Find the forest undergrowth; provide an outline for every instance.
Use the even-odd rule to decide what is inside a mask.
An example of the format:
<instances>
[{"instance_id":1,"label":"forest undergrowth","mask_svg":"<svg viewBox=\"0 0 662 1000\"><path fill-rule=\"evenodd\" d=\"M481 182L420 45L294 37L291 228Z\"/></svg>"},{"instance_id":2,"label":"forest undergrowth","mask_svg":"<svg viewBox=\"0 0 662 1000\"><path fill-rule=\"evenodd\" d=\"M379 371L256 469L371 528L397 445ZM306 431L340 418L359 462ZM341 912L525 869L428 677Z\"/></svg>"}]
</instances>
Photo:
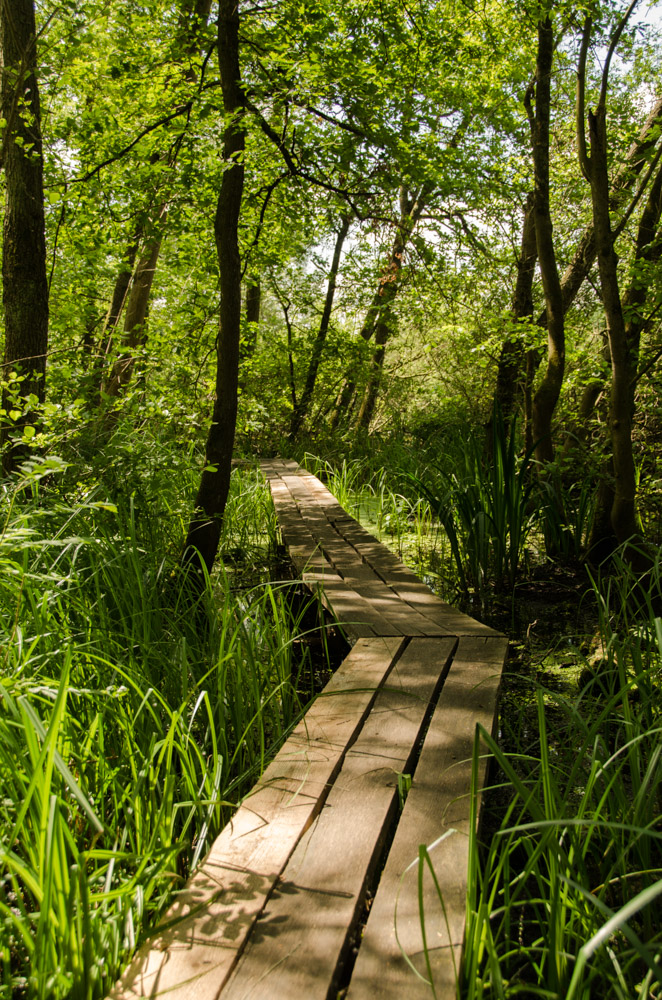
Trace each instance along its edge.
<instances>
[{"instance_id":1,"label":"forest undergrowth","mask_svg":"<svg viewBox=\"0 0 662 1000\"><path fill-rule=\"evenodd\" d=\"M658 917L662 882L662 569L658 545L646 574L636 573L622 551L600 568L579 558L586 545L591 516L584 491L574 486L565 492L563 518L552 507L557 491L537 482L525 458L503 434L495 443L496 461L486 464L476 440L436 464L421 465L406 457L396 477L392 467L374 467L380 456L333 463L306 456L307 466L323 476L333 493L446 599L510 636L510 652L503 678L496 732L477 732L474 754L474 795L480 757L490 758L480 829L471 843L466 943L457 977L459 998L543 997L558 1000L597 997L654 999L662 994L662 923ZM424 849L419 863L435 870L434 850ZM551 561L544 552L550 540L558 555Z\"/></svg>"},{"instance_id":2,"label":"forest undergrowth","mask_svg":"<svg viewBox=\"0 0 662 1000\"><path fill-rule=\"evenodd\" d=\"M275 516L268 491L254 468L235 469L222 542L222 567L194 599L176 571L192 486L191 455L157 463L155 442L146 440L128 468L122 440L116 437L103 457L74 469L57 459L35 460L3 495L0 549L4 645L0 700L0 852L0 998L102 998L135 947L144 938L327 676L331 644L319 640L320 606L308 600L277 556ZM658 560L643 584L619 558L591 578L572 556L585 541L589 517L579 512L558 528L566 556L551 563L543 554L554 525L512 440L502 437L491 474L473 446L422 465L403 444L340 462L304 457L345 507L390 545L442 596L510 635L512 650L504 678L498 732L477 737L476 752L492 758L481 833L472 844L467 943L457 982L460 997L656 997L662 939L655 901L660 890L662 585Z\"/></svg>"},{"instance_id":3,"label":"forest undergrowth","mask_svg":"<svg viewBox=\"0 0 662 1000\"><path fill-rule=\"evenodd\" d=\"M320 646L314 663L306 634L320 623L317 598L303 599L295 581L273 582L274 514L267 491L255 471L236 471L223 535L224 568L194 595L176 573L188 490L167 486L167 475L158 476L149 504L130 487L72 480L61 462L51 460L27 466L21 479L3 492L0 543L3 648L0 694L0 998L95 998L105 996L135 947L152 927L281 743L313 694L326 646Z\"/></svg>"}]
</instances>

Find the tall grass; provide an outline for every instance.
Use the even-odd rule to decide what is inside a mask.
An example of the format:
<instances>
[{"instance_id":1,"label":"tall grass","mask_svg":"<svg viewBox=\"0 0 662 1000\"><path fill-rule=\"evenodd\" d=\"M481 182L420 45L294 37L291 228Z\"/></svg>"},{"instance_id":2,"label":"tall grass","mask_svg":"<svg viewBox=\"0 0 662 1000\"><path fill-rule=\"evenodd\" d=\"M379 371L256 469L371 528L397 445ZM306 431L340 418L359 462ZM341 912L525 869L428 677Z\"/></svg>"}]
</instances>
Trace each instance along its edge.
<instances>
[{"instance_id":1,"label":"tall grass","mask_svg":"<svg viewBox=\"0 0 662 1000\"><path fill-rule=\"evenodd\" d=\"M499 822L490 827L489 809L481 830L471 832L465 945L458 980L458 997L468 1000L522 996L562 1000L587 1000L598 997L632 1000L658 997L662 988L662 922L659 917L662 874L662 620L658 616L662 577L659 560L643 580L621 561L616 575L594 582L600 610L601 658L593 670L585 673L580 691L573 698L533 685L533 715L520 727L517 719L504 720L510 732L502 746L482 728L476 733L472 796L476 797L479 755L490 754L494 784L486 793ZM434 865L434 852L426 861Z\"/></svg>"},{"instance_id":2,"label":"tall grass","mask_svg":"<svg viewBox=\"0 0 662 1000\"><path fill-rule=\"evenodd\" d=\"M5 495L0 547L0 616L3 636L0 696L0 998L92 998L104 996L130 952L201 857L301 710L300 661L295 654L300 627L291 617L286 585L258 585L235 592L222 580L211 584L195 605L175 572L178 533L174 518L165 524L129 502L114 505L95 492L67 502L40 481L48 472L35 469L17 491ZM246 481L233 494L238 534L226 523L227 544L234 549L252 543Z\"/></svg>"},{"instance_id":3,"label":"tall grass","mask_svg":"<svg viewBox=\"0 0 662 1000\"><path fill-rule=\"evenodd\" d=\"M448 538L461 589L466 598L472 593L483 601L489 589L513 589L524 546L533 522L531 502L530 454L519 457L515 425L507 430L500 415L496 414L493 423L492 457L486 460L484 445L480 437L472 432L456 456L456 461L453 468L433 464L423 477L415 476L410 477L412 487L427 500L434 515L442 525Z\"/></svg>"}]
</instances>

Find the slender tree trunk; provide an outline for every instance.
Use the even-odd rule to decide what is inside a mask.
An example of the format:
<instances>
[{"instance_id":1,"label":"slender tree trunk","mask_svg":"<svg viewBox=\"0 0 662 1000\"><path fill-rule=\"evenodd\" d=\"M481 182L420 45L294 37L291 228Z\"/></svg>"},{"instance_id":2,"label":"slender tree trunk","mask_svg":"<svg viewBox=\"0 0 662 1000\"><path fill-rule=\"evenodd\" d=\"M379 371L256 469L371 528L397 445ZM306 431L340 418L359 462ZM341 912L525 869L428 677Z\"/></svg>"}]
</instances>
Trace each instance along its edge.
<instances>
[{"instance_id":1,"label":"slender tree trunk","mask_svg":"<svg viewBox=\"0 0 662 1000\"><path fill-rule=\"evenodd\" d=\"M586 547L586 553L587 557L593 565L598 565L611 556L616 548L618 541L612 526L611 517L615 494L614 485L613 461L610 456L604 463L598 479L595 506Z\"/></svg>"},{"instance_id":2,"label":"slender tree trunk","mask_svg":"<svg viewBox=\"0 0 662 1000\"><path fill-rule=\"evenodd\" d=\"M629 215L632 204L625 206L624 199L650 159L650 155L659 140L660 125L662 121L662 96L656 101L637 138L630 146L625 161L612 181L610 192L610 207L612 211L622 209L624 216ZM564 272L561 281L564 314L568 311L596 260L596 246L594 226L590 224L583 233L572 260ZM544 308L537 320L537 326L547 328L547 312ZM533 369L530 377L534 376L539 362L533 355L528 362Z\"/></svg>"},{"instance_id":3,"label":"slender tree trunk","mask_svg":"<svg viewBox=\"0 0 662 1000\"><path fill-rule=\"evenodd\" d=\"M525 451L531 452L534 444L533 429L533 391L535 376L540 364L540 353L536 348L531 348L526 353L526 366L523 390L524 399L525 431Z\"/></svg>"},{"instance_id":4,"label":"slender tree trunk","mask_svg":"<svg viewBox=\"0 0 662 1000\"><path fill-rule=\"evenodd\" d=\"M158 208L154 227L155 231L148 242L135 270L127 304L123 335L120 353L114 364L110 375L103 389L104 395L111 399L117 398L130 381L135 364L135 350L145 342L147 313L154 277L162 244L162 234L167 216L167 206L163 202Z\"/></svg>"},{"instance_id":5,"label":"slender tree trunk","mask_svg":"<svg viewBox=\"0 0 662 1000\"><path fill-rule=\"evenodd\" d=\"M549 139L550 117L550 86L554 41L551 20L548 18L538 24L538 52L536 73L535 116L531 109L529 95L528 108L532 134L535 182L534 211L536 242L544 293L547 317L548 342L547 369L533 400L533 435L537 462L544 464L553 461L552 419L563 382L565 363L564 310L562 291L555 256L552 225L549 207Z\"/></svg>"},{"instance_id":6,"label":"slender tree trunk","mask_svg":"<svg viewBox=\"0 0 662 1000\"><path fill-rule=\"evenodd\" d=\"M157 211L150 224L157 230L147 241L134 275L133 269L135 258L143 238L144 224L139 225L134 241L128 249L124 266L116 279L106 329L105 343L102 347L98 369L100 392L99 397L117 398L131 379L135 360L132 351L146 340L146 320L151 290L160 252L167 213L166 198L161 197ZM190 60L199 55L203 31L208 23L212 0L178 0L178 50L183 60ZM105 359L110 353L113 339L127 295L132 275L133 279L129 296L120 356L115 361L110 375L104 385L102 377ZM198 78L195 68L190 63L184 70L184 77L192 83ZM164 151L155 151L150 159L150 164L157 164L165 159ZM173 168L176 157L176 152L168 158L168 167ZM152 213L151 205L144 215Z\"/></svg>"},{"instance_id":7,"label":"slender tree trunk","mask_svg":"<svg viewBox=\"0 0 662 1000\"><path fill-rule=\"evenodd\" d=\"M205 463L185 543L184 564L194 569L210 571L218 550L223 516L229 490L237 410L238 373L241 318L241 268L238 239L238 225L243 191L245 134L243 120L243 95L240 79L239 50L239 16L236 0L220 0L218 16L218 58L226 122L223 147L223 155L226 165L221 182L214 225L215 238L220 272L220 318L217 342L216 395L210 428L207 439Z\"/></svg>"},{"instance_id":8,"label":"slender tree trunk","mask_svg":"<svg viewBox=\"0 0 662 1000\"><path fill-rule=\"evenodd\" d=\"M276 293L282 308L286 325L287 339L288 375L288 380L292 412L296 412L298 405L296 393L296 383L293 350L293 333L292 324L289 317L290 301L283 299Z\"/></svg>"},{"instance_id":9,"label":"slender tree trunk","mask_svg":"<svg viewBox=\"0 0 662 1000\"><path fill-rule=\"evenodd\" d=\"M662 236L658 229L662 211L662 168L659 168L651 188L638 225L635 256L630 282L622 301L624 314L628 317L625 323L625 339L629 355L629 366L633 374L638 369L641 337L648 323L644 310L650 283L646 279L646 271L658 262L662 253ZM619 539L613 523L613 510L616 499L614 465L610 457L602 482L599 486L594 519L589 544L593 559L599 561L610 555ZM637 375L632 374L629 386L629 412L633 420L635 412L635 390ZM595 385L604 390L604 382Z\"/></svg>"},{"instance_id":10,"label":"slender tree trunk","mask_svg":"<svg viewBox=\"0 0 662 1000\"><path fill-rule=\"evenodd\" d=\"M248 283L246 290L245 310L246 330L242 343L241 360L246 360L253 356L257 343L257 333L260 319L261 301L261 284L258 278Z\"/></svg>"},{"instance_id":11,"label":"slender tree trunk","mask_svg":"<svg viewBox=\"0 0 662 1000\"><path fill-rule=\"evenodd\" d=\"M372 339L385 312L390 311L391 304L397 293L403 253L408 239L399 227L388 262L382 273L379 285L368 308L363 324L359 332L359 337L367 343ZM356 373L351 366L331 417L331 429L337 429L343 416L347 418L353 408L353 401L356 391ZM402 226L402 212L401 214L400 226Z\"/></svg>"},{"instance_id":12,"label":"slender tree trunk","mask_svg":"<svg viewBox=\"0 0 662 1000\"><path fill-rule=\"evenodd\" d=\"M89 407L98 407L102 399L104 386L104 368L112 347L114 336L122 314L130 286L141 233L137 232L134 242L128 248L123 263L123 267L116 279L110 304L101 333L96 344L90 372L85 375L85 394Z\"/></svg>"},{"instance_id":13,"label":"slender tree trunk","mask_svg":"<svg viewBox=\"0 0 662 1000\"><path fill-rule=\"evenodd\" d=\"M611 512L611 525L619 542L641 537L641 527L636 506L636 474L632 444L632 387L636 378L637 360L628 342L619 288L618 268L610 217L606 114L606 98L609 64L608 58L603 71L601 91L596 111L588 113L590 156L587 150L584 128L584 97L586 56L593 23L587 18L578 68L577 115L579 157L582 169L590 184L594 227L599 271L610 352L612 373L609 418L614 478L614 499ZM612 41L611 52L625 23L626 18L621 21Z\"/></svg>"},{"instance_id":14,"label":"slender tree trunk","mask_svg":"<svg viewBox=\"0 0 662 1000\"><path fill-rule=\"evenodd\" d=\"M318 372L330 324L342 249L350 226L350 216L344 216L336 237L325 301L321 318L308 367L305 384L297 406L293 410L289 433L291 440L296 438L303 423L308 414L317 379Z\"/></svg>"},{"instance_id":15,"label":"slender tree trunk","mask_svg":"<svg viewBox=\"0 0 662 1000\"><path fill-rule=\"evenodd\" d=\"M523 224L520 254L517 264L517 277L511 305L510 319L512 327L502 347L498 365L493 407L487 429L486 441L487 449L491 450L493 443L492 424L494 412L498 410L502 415L505 426L509 427L516 408L517 395L523 391L523 377L526 358L526 347L518 328L532 320L533 314L533 284L537 254L534 210L534 195L532 191L527 199Z\"/></svg>"},{"instance_id":16,"label":"slender tree trunk","mask_svg":"<svg viewBox=\"0 0 662 1000\"><path fill-rule=\"evenodd\" d=\"M127 250L123 268L118 275L115 284L106 322L103 333L105 339L112 336L119 323L131 282L141 233Z\"/></svg>"},{"instance_id":17,"label":"slender tree trunk","mask_svg":"<svg viewBox=\"0 0 662 1000\"><path fill-rule=\"evenodd\" d=\"M182 55L192 58L200 53L201 37L209 19L211 8L211 0L179 0L178 6L179 10L178 24L179 34L179 43ZM190 78L195 79L196 75L193 71Z\"/></svg>"},{"instance_id":18,"label":"slender tree trunk","mask_svg":"<svg viewBox=\"0 0 662 1000\"><path fill-rule=\"evenodd\" d=\"M603 347L601 353L605 368L605 372L599 377L593 379L585 385L580 398L576 418L566 434L563 449L563 457L567 460L577 453L578 447L584 445L588 437L588 424L594 414L598 402L607 389L608 380L607 371L611 364L608 338L603 330Z\"/></svg>"},{"instance_id":19,"label":"slender tree trunk","mask_svg":"<svg viewBox=\"0 0 662 1000\"><path fill-rule=\"evenodd\" d=\"M392 318L392 304L399 290L403 255L415 226L426 206L433 189L432 184L424 183L418 192L411 195L404 185L400 188L400 207L398 227L390 255L381 277L380 282L366 315L360 334L362 340L369 341L379 332L379 341L373 354L370 373L358 419L358 425L364 427L369 424L379 387L386 344L391 330ZM332 428L336 429L342 416L348 414L356 389L356 379L354 372L350 370L331 419Z\"/></svg>"},{"instance_id":20,"label":"slender tree trunk","mask_svg":"<svg viewBox=\"0 0 662 1000\"><path fill-rule=\"evenodd\" d=\"M641 339L648 322L645 313L645 305L651 284L649 270L658 264L662 255L662 235L658 229L662 216L662 166L657 171L638 225L635 258L629 284L623 296L623 309L627 318L625 334L632 365L637 369L639 364ZM633 416L635 409L634 396L635 392L636 378L630 383L630 405Z\"/></svg>"},{"instance_id":21,"label":"slender tree trunk","mask_svg":"<svg viewBox=\"0 0 662 1000\"><path fill-rule=\"evenodd\" d=\"M43 168L39 94L36 70L37 64L35 14L33 0L0 0L0 47L2 55L1 105L5 126L3 140L5 175L5 209L3 234L2 275L5 330L4 369L5 377L15 370L21 380L17 392L22 398L44 400L49 315L43 192ZM21 446L12 446L3 452L3 468L6 473L13 471L22 457ZM10 428L3 424L2 443L35 419L29 408ZM13 408L11 397L4 391L3 406L7 411Z\"/></svg>"},{"instance_id":22,"label":"slender tree trunk","mask_svg":"<svg viewBox=\"0 0 662 1000\"><path fill-rule=\"evenodd\" d=\"M372 358L369 377L357 419L357 429L367 432L372 419L381 383L386 346L393 333L395 320L390 302L383 309L378 319L374 332L375 348Z\"/></svg>"},{"instance_id":23,"label":"slender tree trunk","mask_svg":"<svg viewBox=\"0 0 662 1000\"><path fill-rule=\"evenodd\" d=\"M636 475L632 445L632 424L631 387L636 376L636 363L627 340L619 286L616 254L614 250L608 201L608 175L605 114L601 113L589 117L589 126L591 157L591 186L599 271L612 363L612 379L610 401L610 428L613 453L615 491L611 515L612 525L619 542L641 533L636 507Z\"/></svg>"}]
</instances>

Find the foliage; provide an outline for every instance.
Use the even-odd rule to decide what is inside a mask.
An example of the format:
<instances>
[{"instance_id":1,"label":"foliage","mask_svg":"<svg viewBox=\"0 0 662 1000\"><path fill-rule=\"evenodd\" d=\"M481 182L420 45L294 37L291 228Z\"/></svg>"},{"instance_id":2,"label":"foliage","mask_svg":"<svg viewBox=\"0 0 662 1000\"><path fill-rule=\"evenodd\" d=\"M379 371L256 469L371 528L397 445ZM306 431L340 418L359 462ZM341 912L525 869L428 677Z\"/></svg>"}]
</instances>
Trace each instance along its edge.
<instances>
[{"instance_id":1,"label":"foliage","mask_svg":"<svg viewBox=\"0 0 662 1000\"><path fill-rule=\"evenodd\" d=\"M44 482L53 467L33 471L4 499L0 559L2 563L3 676L0 688L0 759L1 803L0 958L3 968L1 996L102 997L113 983L125 959L167 905L172 893L198 862L240 798L253 783L301 710L298 676L308 673L297 650L301 617L292 618L289 584L255 584L233 591L222 578L199 597L196 608L174 573L165 522L137 516L135 505L122 498L115 506L94 487L73 504ZM249 476L236 476L225 542L235 552L256 542L250 528L260 522L264 537L264 490Z\"/></svg>"},{"instance_id":2,"label":"foliage","mask_svg":"<svg viewBox=\"0 0 662 1000\"><path fill-rule=\"evenodd\" d=\"M426 499L447 534L463 592L467 597L472 590L483 600L489 585L513 590L521 556L532 522L530 503L532 488L529 466L530 454L519 457L515 424L508 432L501 416L497 414L493 422L492 456L486 459L484 446L478 434L473 434L459 451L453 472L437 466L434 471L437 479L413 479L412 484Z\"/></svg>"},{"instance_id":3,"label":"foliage","mask_svg":"<svg viewBox=\"0 0 662 1000\"><path fill-rule=\"evenodd\" d=\"M659 695L662 666L662 620L654 614L660 597L660 560L644 582L621 560L617 574L593 588L600 606L599 663L583 674L578 694L564 694L531 682L531 712L523 709L503 720L504 732L499 742L479 726L473 752L474 796L478 787L480 764L488 754L492 781L487 790L487 814L478 828L474 811L470 836L466 936L458 982L458 995L464 998L547 997L563 1000L603 995L625 1000L655 996L662 980L662 934L657 916L662 888L659 767L662 750L662 706ZM434 851L423 848L420 862L434 870ZM518 677L520 705L523 678ZM442 903L444 889L436 883Z\"/></svg>"},{"instance_id":4,"label":"foliage","mask_svg":"<svg viewBox=\"0 0 662 1000\"><path fill-rule=\"evenodd\" d=\"M254 472L236 473L223 527L223 570L212 576L193 614L177 570L216 387L212 363L220 321L214 215L224 168L218 145L226 127L212 7L193 31L190 0L43 1L37 9L50 304L46 402L40 411L21 396L22 373L4 370L4 422L11 432L27 409L35 419L20 431L28 460L20 477L3 482L0 609L5 637L0 712L0 821L3 831L0 919L1 996L100 996L133 944L157 916L299 712L297 640L302 628L287 584L267 585L273 512ZM263 286L255 345L241 344L238 455L291 453L288 425L301 393L327 288L330 253L340 214L352 215L334 307L302 446L323 457L305 459L344 504L454 597L515 590L525 551L542 535L557 559L580 559L595 521L595 482L611 484L607 407L612 362L605 357L601 297L593 265L566 315L566 375L553 426L555 440L578 442L546 477L538 477L515 427L495 419L492 444L482 441L504 344L521 343L519 379L535 392L546 341L541 280L534 275L531 320L516 324L511 316L524 206L533 181L524 100L534 72L538 5L482 3L285 0L277 5L239 5L246 139L239 237L244 281ZM475 896L473 988L496 991L519 974L518 917L526 924L525 947L558 994L636 967L637 946L620 930L580 974L571 954L615 915L644 903L656 798L649 794L657 750L657 604L631 621L633 603L657 591L659 572L637 584L615 560L616 575L599 577L607 664L576 702L556 701L557 716L583 749L575 761L540 750L523 778L517 760L492 745L515 788L498 841L508 852L483 858L474 886L494 895L494 919ZM634 392L634 446L647 532L661 536L659 219L650 259L636 260L637 229L660 150L659 126L637 170L627 155L660 89L660 36L653 11L623 33L609 79L609 172L614 180L626 164L628 183L611 204L620 277L649 294L625 315L644 319ZM551 210L559 269L571 267L593 216L575 150L575 87L581 11L560 4L549 8L558 41L552 75ZM375 358L374 344L360 336L369 309L393 282L393 246L402 233L402 199L424 195L426 209L402 251L380 399L368 435L356 435L357 410ZM113 295L154 240L160 244L147 315L137 346L121 344L127 301L111 323ZM595 44L588 57L587 92L594 99L607 45L623 5L595 6ZM99 390L114 361L128 352L135 361L132 383L111 408ZM551 914L556 955L533 924ZM540 694L538 725L546 725L550 696ZM335 422L336 407L348 382L351 400ZM640 199L625 216L628 185ZM630 926L648 920L644 904ZM508 943L501 973L500 934Z\"/></svg>"}]
</instances>

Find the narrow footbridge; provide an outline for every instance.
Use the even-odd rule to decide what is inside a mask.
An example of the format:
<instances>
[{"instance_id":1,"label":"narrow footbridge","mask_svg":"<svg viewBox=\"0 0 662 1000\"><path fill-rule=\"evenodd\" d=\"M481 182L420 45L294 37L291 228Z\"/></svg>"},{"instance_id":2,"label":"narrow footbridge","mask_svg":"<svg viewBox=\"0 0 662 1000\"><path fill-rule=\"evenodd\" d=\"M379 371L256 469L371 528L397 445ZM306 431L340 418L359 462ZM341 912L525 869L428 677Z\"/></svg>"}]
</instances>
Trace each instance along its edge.
<instances>
[{"instance_id":1,"label":"narrow footbridge","mask_svg":"<svg viewBox=\"0 0 662 1000\"><path fill-rule=\"evenodd\" d=\"M168 913L161 928L140 951L111 996L116 1000L162 996L175 1000L416 1000L455 998L455 969L461 953L464 930L468 841L471 819L471 760L476 723L491 729L507 643L505 637L443 603L400 561L346 513L320 481L293 462L276 460L261 465L270 485L283 538L301 578L311 587L322 586L324 601L355 645L219 837ZM426 865L419 874L419 845L433 845L430 855L443 896L443 907ZM421 904L425 915L426 948L421 933ZM435 991L426 982L431 969Z\"/></svg>"}]
</instances>

